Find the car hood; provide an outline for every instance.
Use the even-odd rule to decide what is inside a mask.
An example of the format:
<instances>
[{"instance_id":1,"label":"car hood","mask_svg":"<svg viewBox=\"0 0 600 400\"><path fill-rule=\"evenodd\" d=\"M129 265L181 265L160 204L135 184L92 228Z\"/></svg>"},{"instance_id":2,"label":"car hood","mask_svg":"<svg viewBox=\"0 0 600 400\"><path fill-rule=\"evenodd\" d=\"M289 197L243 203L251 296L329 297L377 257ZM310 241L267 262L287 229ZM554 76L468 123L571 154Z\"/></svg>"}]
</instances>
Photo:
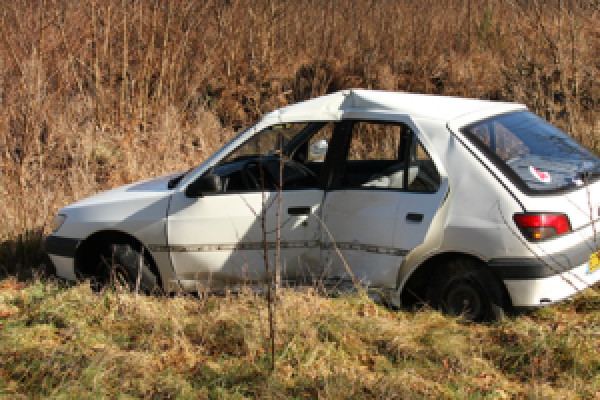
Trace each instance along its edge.
<instances>
[{"instance_id":1,"label":"car hood","mask_svg":"<svg viewBox=\"0 0 600 400\"><path fill-rule=\"evenodd\" d=\"M168 188L169 181L180 175L184 172L180 172L159 177L149 179L133 183L102 192L80 200L67 206L64 210L75 208L87 207L95 205L101 205L109 203L117 203L136 199L153 198L167 196L173 191Z\"/></svg>"}]
</instances>

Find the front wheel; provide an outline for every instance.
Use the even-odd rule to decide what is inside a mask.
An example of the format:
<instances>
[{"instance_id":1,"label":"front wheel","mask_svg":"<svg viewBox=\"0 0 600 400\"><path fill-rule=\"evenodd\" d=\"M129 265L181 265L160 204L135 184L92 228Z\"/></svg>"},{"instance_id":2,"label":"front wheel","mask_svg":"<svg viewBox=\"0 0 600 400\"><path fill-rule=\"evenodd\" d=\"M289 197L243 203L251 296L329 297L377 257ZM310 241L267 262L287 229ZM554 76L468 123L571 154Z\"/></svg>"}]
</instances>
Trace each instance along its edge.
<instances>
[{"instance_id":1,"label":"front wheel","mask_svg":"<svg viewBox=\"0 0 600 400\"><path fill-rule=\"evenodd\" d=\"M155 289L158 284L157 276L152 271L149 260L144 256L142 260L142 265L140 271L140 264L141 252L135 248L132 244L126 243L109 243L104 245L100 253L97 258L97 277L102 283L106 283L110 282L112 276L116 281L116 283L129 287L129 289L135 289L137 284L138 274L140 281L140 291L148 293Z\"/></svg>"},{"instance_id":2,"label":"front wheel","mask_svg":"<svg viewBox=\"0 0 600 400\"><path fill-rule=\"evenodd\" d=\"M465 259L457 259L448 262L440 267L430 282L427 291L427 299L430 305L436 309L440 309L446 313L455 316L461 316L468 321L500 320L505 317L505 311L504 290L500 283L481 265L473 260Z\"/></svg>"}]
</instances>

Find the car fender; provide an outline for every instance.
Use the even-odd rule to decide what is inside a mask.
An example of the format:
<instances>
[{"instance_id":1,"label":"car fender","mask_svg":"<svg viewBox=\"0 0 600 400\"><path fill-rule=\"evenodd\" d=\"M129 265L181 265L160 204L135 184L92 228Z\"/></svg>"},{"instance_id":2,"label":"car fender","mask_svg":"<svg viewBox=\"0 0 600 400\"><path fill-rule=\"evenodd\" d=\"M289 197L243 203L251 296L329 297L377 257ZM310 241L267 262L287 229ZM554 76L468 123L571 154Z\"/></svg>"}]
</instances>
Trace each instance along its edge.
<instances>
[{"instance_id":1,"label":"car fender","mask_svg":"<svg viewBox=\"0 0 600 400\"><path fill-rule=\"evenodd\" d=\"M445 229L450 207L449 205L452 200L452 191L449 184L446 195L438 211L435 215L432 221L424 241L418 246L411 250L403 260L399 268L397 278L397 290L399 294L408 280L416 268L433 255L437 254L443 243Z\"/></svg>"}]
</instances>

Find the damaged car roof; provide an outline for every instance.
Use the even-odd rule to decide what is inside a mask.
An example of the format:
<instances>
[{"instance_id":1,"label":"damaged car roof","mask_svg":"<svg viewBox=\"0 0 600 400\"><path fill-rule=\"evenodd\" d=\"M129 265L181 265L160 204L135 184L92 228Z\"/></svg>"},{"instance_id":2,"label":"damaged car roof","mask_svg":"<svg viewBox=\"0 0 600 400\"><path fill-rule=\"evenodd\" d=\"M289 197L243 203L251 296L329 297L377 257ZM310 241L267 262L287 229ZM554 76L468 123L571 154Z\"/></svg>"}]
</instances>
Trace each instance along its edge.
<instances>
[{"instance_id":1,"label":"damaged car roof","mask_svg":"<svg viewBox=\"0 0 600 400\"><path fill-rule=\"evenodd\" d=\"M339 120L346 118L352 118L351 114L367 110L375 116L379 110L384 111L389 117L390 111L417 117L429 118L448 123L469 116L469 120L476 119L478 114L486 115L506 112L527 108L520 104L483 100L400 92L393 92L358 89L348 89L317 98L305 101L276 110L264 116L262 121L266 122L273 119L279 122ZM361 112L361 117L365 115Z\"/></svg>"}]
</instances>

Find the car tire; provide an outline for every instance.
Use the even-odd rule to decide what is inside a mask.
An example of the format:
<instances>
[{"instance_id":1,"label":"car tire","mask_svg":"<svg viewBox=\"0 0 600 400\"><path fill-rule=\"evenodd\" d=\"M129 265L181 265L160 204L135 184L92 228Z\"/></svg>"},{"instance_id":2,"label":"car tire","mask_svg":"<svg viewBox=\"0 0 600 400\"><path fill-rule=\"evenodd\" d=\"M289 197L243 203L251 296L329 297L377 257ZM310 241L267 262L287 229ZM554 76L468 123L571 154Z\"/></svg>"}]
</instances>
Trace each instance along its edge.
<instances>
[{"instance_id":1,"label":"car tire","mask_svg":"<svg viewBox=\"0 0 600 400\"><path fill-rule=\"evenodd\" d=\"M482 264L469 259L455 259L446 263L440 267L428 285L426 296L429 305L450 315L459 316L466 320L475 322L501 320L506 316L505 310L504 291L502 285L484 268Z\"/></svg>"},{"instance_id":2,"label":"car tire","mask_svg":"<svg viewBox=\"0 0 600 400\"><path fill-rule=\"evenodd\" d=\"M98 257L97 277L100 282L105 284L111 282L111 276L120 284L132 290L136 288L139 267L140 251L135 248L132 244L126 243L110 243L105 245ZM140 288L140 292L149 293L157 288L158 282L157 276L152 271L148 260L145 256L141 271ZM114 266L114 276L112 271Z\"/></svg>"}]
</instances>

